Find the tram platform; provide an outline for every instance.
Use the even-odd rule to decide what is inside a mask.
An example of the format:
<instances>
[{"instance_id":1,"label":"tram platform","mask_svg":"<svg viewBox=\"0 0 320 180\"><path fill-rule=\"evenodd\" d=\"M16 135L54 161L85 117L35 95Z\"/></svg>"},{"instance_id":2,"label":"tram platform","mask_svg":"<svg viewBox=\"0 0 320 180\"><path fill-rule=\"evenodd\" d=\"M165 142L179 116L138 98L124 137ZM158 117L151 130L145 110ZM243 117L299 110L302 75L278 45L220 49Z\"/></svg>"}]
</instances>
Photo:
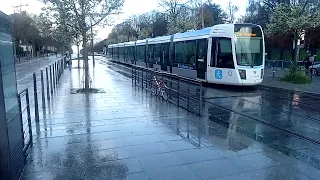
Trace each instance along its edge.
<instances>
[{"instance_id":1,"label":"tram platform","mask_svg":"<svg viewBox=\"0 0 320 180\"><path fill-rule=\"evenodd\" d=\"M73 68L69 71L64 72L54 98L47 110L40 116L40 123L33 123L33 145L30 149L22 179L26 180L77 179L144 180L162 180L166 179L177 180L249 179L317 179L320 175L319 161L320 157L316 154L318 146L261 124L257 124L245 117L221 109L221 107L213 106L204 109L205 115L200 117L152 95L141 87L133 86L131 79L110 68L111 65L105 64L98 60L96 66L90 73L92 80L92 87L100 90L94 94L73 93L77 89L82 87L83 69ZM297 155L307 154L309 158Z\"/></svg>"},{"instance_id":2,"label":"tram platform","mask_svg":"<svg viewBox=\"0 0 320 180\"><path fill-rule=\"evenodd\" d=\"M312 83L310 84L294 84L280 81L280 78L283 77L286 71L286 69L280 69L266 68L265 70L265 74L264 79L261 85L261 86L278 88L296 91L298 91L310 93L320 94L320 76L318 75L312 76Z\"/></svg>"}]
</instances>

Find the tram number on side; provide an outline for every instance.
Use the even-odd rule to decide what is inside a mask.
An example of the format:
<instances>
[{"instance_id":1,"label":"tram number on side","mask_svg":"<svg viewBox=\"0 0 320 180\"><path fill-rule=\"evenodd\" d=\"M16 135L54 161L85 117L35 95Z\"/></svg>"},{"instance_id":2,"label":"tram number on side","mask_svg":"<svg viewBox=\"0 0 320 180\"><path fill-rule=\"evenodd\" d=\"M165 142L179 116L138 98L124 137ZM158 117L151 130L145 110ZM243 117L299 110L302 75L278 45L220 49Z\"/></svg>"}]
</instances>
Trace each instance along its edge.
<instances>
[{"instance_id":1,"label":"tram number on side","mask_svg":"<svg viewBox=\"0 0 320 180\"><path fill-rule=\"evenodd\" d=\"M217 69L215 71L215 79L222 79L223 76L222 71L223 70Z\"/></svg>"}]
</instances>

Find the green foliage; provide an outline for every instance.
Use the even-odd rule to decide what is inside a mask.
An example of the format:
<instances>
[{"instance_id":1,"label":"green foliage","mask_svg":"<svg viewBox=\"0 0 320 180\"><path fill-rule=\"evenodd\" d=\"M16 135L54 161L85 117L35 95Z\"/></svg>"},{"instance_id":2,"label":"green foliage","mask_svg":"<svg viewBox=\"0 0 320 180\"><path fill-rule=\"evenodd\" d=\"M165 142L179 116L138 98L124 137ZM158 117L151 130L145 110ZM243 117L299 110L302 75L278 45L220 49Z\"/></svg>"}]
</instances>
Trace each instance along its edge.
<instances>
[{"instance_id":1,"label":"green foliage","mask_svg":"<svg viewBox=\"0 0 320 180\"><path fill-rule=\"evenodd\" d=\"M301 39L304 33L304 31L313 28L317 27L319 24L320 17L318 11L312 11L308 10L305 6L306 1L305 3L299 4L280 4L275 7L272 14L270 21L267 26L267 34L270 36L275 35L279 35L290 36L297 40L297 39Z\"/></svg>"},{"instance_id":2,"label":"green foliage","mask_svg":"<svg viewBox=\"0 0 320 180\"><path fill-rule=\"evenodd\" d=\"M38 15L29 14L25 12L20 12L22 13L17 13L10 15L13 23L13 36L17 44L20 44L20 40L22 44L28 44L33 46L34 50L34 55L36 55L36 51L40 51L41 48L47 46L56 47L59 51L59 46L70 46L70 38L67 42L60 38L56 38L60 36L61 32L59 31L57 26L55 26L54 22L50 19L46 13L42 13ZM19 47L16 47L18 54L22 52ZM65 30L63 30L63 34L67 34ZM68 34L67 37L70 37Z\"/></svg>"},{"instance_id":3,"label":"green foliage","mask_svg":"<svg viewBox=\"0 0 320 180\"><path fill-rule=\"evenodd\" d=\"M303 0L296 3L281 3L275 6L271 16L270 21L267 25L266 35L271 36L276 36L280 35L293 38L291 39L295 44L295 54L292 59L293 61L297 61L299 50L296 45L297 41L303 38L305 31L314 28L318 26L320 22L320 15L318 10L314 12L314 9L307 7L309 2L308 0Z\"/></svg>"},{"instance_id":4,"label":"green foliage","mask_svg":"<svg viewBox=\"0 0 320 180\"><path fill-rule=\"evenodd\" d=\"M301 71L298 66L294 65L293 66L289 68L289 69L286 73L280 80L286 82L288 82L296 84L307 84L312 83L312 81L309 76L306 75L305 72Z\"/></svg>"}]
</instances>

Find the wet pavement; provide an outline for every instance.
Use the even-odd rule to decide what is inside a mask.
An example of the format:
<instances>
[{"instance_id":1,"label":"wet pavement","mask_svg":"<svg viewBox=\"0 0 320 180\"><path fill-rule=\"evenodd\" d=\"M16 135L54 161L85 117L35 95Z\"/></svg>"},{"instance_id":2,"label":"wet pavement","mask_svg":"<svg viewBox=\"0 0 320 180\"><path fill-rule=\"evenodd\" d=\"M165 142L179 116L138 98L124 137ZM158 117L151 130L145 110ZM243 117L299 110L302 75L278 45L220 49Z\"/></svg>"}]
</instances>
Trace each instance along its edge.
<instances>
[{"instance_id":1,"label":"wet pavement","mask_svg":"<svg viewBox=\"0 0 320 180\"><path fill-rule=\"evenodd\" d=\"M153 96L147 91L138 87L132 86L131 79L110 68L102 61L97 61L97 66L90 72L94 87L103 89L106 93L94 94L70 94L71 89L82 87L83 70L74 68L70 71L65 71L59 85L45 111L41 114L39 123L33 122L34 141L31 147L22 179L28 180L47 179L101 179L162 180L166 179L177 180L250 179L317 179L320 175L318 159L319 146L290 134L273 128L253 119L258 119L272 115L269 119L283 124L299 130L299 126L289 126L293 124L299 124L303 127L317 127L317 124L303 124L302 122L317 122L304 118L311 112L317 112L307 107L313 99L304 103L297 103L300 111L290 110L292 99L295 95L283 97L283 101L278 102L271 98L277 99L284 94L276 91L272 98L265 94L271 90L266 89L232 92L232 98L227 90L222 88L207 88L205 92L206 103L203 107L205 111L204 116L200 118L195 115ZM281 106L289 111L277 112ZM301 99L309 99L308 95L300 95ZM263 106L269 101L276 102L267 106ZM313 119L318 119L318 114L314 113Z\"/></svg>"}]
</instances>

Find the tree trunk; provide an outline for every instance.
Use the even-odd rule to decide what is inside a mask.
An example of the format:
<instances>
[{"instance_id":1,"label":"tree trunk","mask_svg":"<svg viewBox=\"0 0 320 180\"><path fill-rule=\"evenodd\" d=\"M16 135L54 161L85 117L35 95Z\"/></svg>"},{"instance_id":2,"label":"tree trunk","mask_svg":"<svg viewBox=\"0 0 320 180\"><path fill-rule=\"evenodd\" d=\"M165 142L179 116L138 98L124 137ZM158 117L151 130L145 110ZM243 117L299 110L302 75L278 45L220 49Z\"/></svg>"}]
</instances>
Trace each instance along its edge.
<instances>
[{"instance_id":1,"label":"tree trunk","mask_svg":"<svg viewBox=\"0 0 320 180\"><path fill-rule=\"evenodd\" d=\"M92 54L93 68L95 65L94 53L93 46L93 31L92 22L91 24L91 29L90 27L91 31L91 50Z\"/></svg>"},{"instance_id":2,"label":"tree trunk","mask_svg":"<svg viewBox=\"0 0 320 180\"><path fill-rule=\"evenodd\" d=\"M204 10L202 6L201 9L201 24L202 28L205 28L204 19Z\"/></svg>"},{"instance_id":3,"label":"tree trunk","mask_svg":"<svg viewBox=\"0 0 320 180\"><path fill-rule=\"evenodd\" d=\"M295 65L296 64L298 60L297 61L298 57L297 56L299 52L299 48L297 46L297 40L294 39L293 42L293 52L292 61Z\"/></svg>"},{"instance_id":4,"label":"tree trunk","mask_svg":"<svg viewBox=\"0 0 320 180\"><path fill-rule=\"evenodd\" d=\"M80 51L79 48L79 44L77 44L77 52L78 64L78 68L80 68L80 53L79 55Z\"/></svg>"},{"instance_id":5,"label":"tree trunk","mask_svg":"<svg viewBox=\"0 0 320 180\"><path fill-rule=\"evenodd\" d=\"M84 61L85 75L84 73L85 79L84 77L85 81L85 90L89 90L90 86L89 88L89 68L88 57L87 40L87 36L85 28L82 33L83 41L83 57Z\"/></svg>"}]
</instances>

